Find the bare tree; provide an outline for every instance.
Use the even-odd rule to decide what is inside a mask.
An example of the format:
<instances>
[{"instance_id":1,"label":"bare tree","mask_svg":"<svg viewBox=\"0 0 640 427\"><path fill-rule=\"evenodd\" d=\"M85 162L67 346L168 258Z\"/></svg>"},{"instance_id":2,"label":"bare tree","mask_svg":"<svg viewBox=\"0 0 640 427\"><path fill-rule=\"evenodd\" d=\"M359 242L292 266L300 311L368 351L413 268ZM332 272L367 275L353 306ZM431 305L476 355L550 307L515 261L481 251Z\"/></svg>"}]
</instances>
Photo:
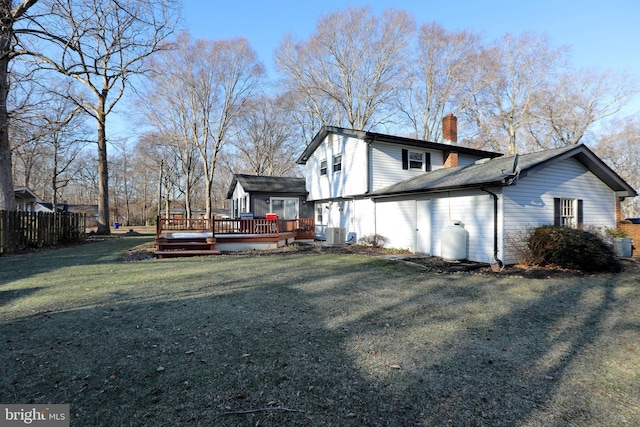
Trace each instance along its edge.
<instances>
[{"instance_id":1,"label":"bare tree","mask_svg":"<svg viewBox=\"0 0 640 427\"><path fill-rule=\"evenodd\" d=\"M74 101L88 114L96 120L99 186L98 211L98 234L109 234L109 176L108 171L106 119L124 94L128 82L135 76L147 73L142 61L155 52L163 49L163 43L172 32L176 17L173 0L107 0L103 1L85 0L42 0L46 6L46 15L32 18L29 32L49 43L46 56L39 52L32 52L40 61L40 67L56 71L75 80L91 94L92 98L73 97Z\"/></svg>"},{"instance_id":2,"label":"bare tree","mask_svg":"<svg viewBox=\"0 0 640 427\"><path fill-rule=\"evenodd\" d=\"M594 123L618 113L635 90L632 80L626 75L609 71L602 72L594 70L568 70L556 75L535 93L532 105L532 121L528 126L529 132L536 149L544 149L562 146L579 144L587 133Z\"/></svg>"},{"instance_id":3,"label":"bare tree","mask_svg":"<svg viewBox=\"0 0 640 427\"><path fill-rule=\"evenodd\" d=\"M462 96L468 97L473 94L462 91L463 84L468 78L472 65L472 61L479 48L479 36L465 31L455 32L447 32L439 23L422 24L419 30L417 57L413 64L410 77L402 88L401 95L398 101L398 108L404 115L417 138L432 141L439 141L441 137L442 119L448 113L459 114L459 109L468 102Z\"/></svg>"},{"instance_id":4,"label":"bare tree","mask_svg":"<svg viewBox=\"0 0 640 427\"><path fill-rule=\"evenodd\" d=\"M291 35L283 40L276 51L276 62L280 71L285 77L286 88L304 98L308 114L315 116L315 121L324 124L339 125L361 130L368 129L382 123L386 123L395 112L389 101L394 98L398 86L403 84L410 40L415 28L414 20L407 12L386 9L380 18L374 15L370 7L348 9L330 14L320 19L313 34L305 41L296 43Z\"/></svg>"},{"instance_id":5,"label":"bare tree","mask_svg":"<svg viewBox=\"0 0 640 427\"><path fill-rule=\"evenodd\" d=\"M154 68L164 70L151 78L151 83L144 92L142 105L146 116L152 126L160 133L174 135L183 148L181 152L184 157L194 149L200 158L205 182L206 216L211 218L213 205L213 185L218 156L228 138L231 127L243 109L246 101L254 94L259 80L264 73L263 67L256 57L255 51L251 49L246 38L216 41L198 40L193 42L187 33L180 35L176 41L174 50L165 52L152 61Z\"/></svg>"},{"instance_id":6,"label":"bare tree","mask_svg":"<svg viewBox=\"0 0 640 427\"><path fill-rule=\"evenodd\" d=\"M298 145L295 140L295 135L291 125L290 115L282 99L276 99L263 96L249 101L245 112L240 116L236 127L237 131L231 139L233 145L239 152L239 163L243 165L242 171L256 175L279 176L284 176L290 173L296 167L295 160Z\"/></svg>"},{"instance_id":7,"label":"bare tree","mask_svg":"<svg viewBox=\"0 0 640 427\"><path fill-rule=\"evenodd\" d=\"M57 210L58 198L61 190L66 187L75 175L75 160L80 152L89 141L86 138L86 129L84 125L84 119L79 108L68 103L68 99L60 98L54 98L52 102L51 108L47 109L43 118L43 128L48 130L45 136L45 142L51 147L52 157L50 182L51 188L53 210Z\"/></svg>"},{"instance_id":8,"label":"bare tree","mask_svg":"<svg viewBox=\"0 0 640 427\"><path fill-rule=\"evenodd\" d=\"M15 26L16 22L22 19L27 12L38 0L24 0L13 7L13 0L0 0L0 210L15 210L15 201L12 168L11 150L9 142L9 117L7 107L7 99L9 91L9 80L8 75L10 62L19 54L19 49L16 49L18 30Z\"/></svg>"},{"instance_id":9,"label":"bare tree","mask_svg":"<svg viewBox=\"0 0 640 427\"><path fill-rule=\"evenodd\" d=\"M635 116L612 120L604 127L603 134L599 139L598 143L595 149L598 155L637 191L640 192L640 176L638 172L640 169L640 114ZM635 217L640 216L640 196L635 198L626 200L623 209L623 213L624 217Z\"/></svg>"},{"instance_id":10,"label":"bare tree","mask_svg":"<svg viewBox=\"0 0 640 427\"><path fill-rule=\"evenodd\" d=\"M24 185L33 189L47 201L51 201L55 210L61 190L73 179L74 161L79 152L88 141L84 124L85 118L78 107L66 97L57 96L52 89L63 90L66 86L70 90L69 83L53 78L36 80L28 77L23 80L17 80L20 76L13 74L11 79L16 81L14 89L10 92L11 104L13 108L10 114L10 135L15 167L14 180L18 180L20 172Z\"/></svg>"},{"instance_id":11,"label":"bare tree","mask_svg":"<svg viewBox=\"0 0 640 427\"><path fill-rule=\"evenodd\" d=\"M505 151L511 155L518 151L517 139L523 128L531 120L534 96L539 87L543 87L550 75L560 64L562 50L552 48L545 37L537 37L530 33L524 33L519 36L508 34L482 50L476 58L475 73L465 84L469 102L465 107L465 112L471 122L477 127L478 135L482 142L497 151Z\"/></svg>"}]
</instances>

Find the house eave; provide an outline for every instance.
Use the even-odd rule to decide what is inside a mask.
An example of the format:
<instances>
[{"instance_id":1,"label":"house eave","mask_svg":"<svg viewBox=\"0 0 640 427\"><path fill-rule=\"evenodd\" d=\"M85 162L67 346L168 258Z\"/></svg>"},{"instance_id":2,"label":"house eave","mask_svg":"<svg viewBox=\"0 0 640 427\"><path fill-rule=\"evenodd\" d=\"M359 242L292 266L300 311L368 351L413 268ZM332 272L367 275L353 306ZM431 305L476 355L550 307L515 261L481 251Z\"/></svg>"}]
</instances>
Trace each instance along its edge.
<instances>
[{"instance_id":1,"label":"house eave","mask_svg":"<svg viewBox=\"0 0 640 427\"><path fill-rule=\"evenodd\" d=\"M572 157L595 175L615 192L617 197L634 197L638 195L634 188L632 187L610 167L583 144L580 144L562 154L558 155L536 164L522 171L523 176L544 168L550 164L565 160Z\"/></svg>"},{"instance_id":2,"label":"house eave","mask_svg":"<svg viewBox=\"0 0 640 427\"><path fill-rule=\"evenodd\" d=\"M495 181L454 186L441 187L429 189L419 189L406 191L383 193L374 193L364 196L373 199L390 198L395 197L410 196L414 196L418 194L435 194L453 191L460 191L476 189L478 190L483 188L492 187L502 187L510 184L505 182L503 179L499 181Z\"/></svg>"},{"instance_id":3,"label":"house eave","mask_svg":"<svg viewBox=\"0 0 640 427\"><path fill-rule=\"evenodd\" d=\"M329 126L323 126L306 148L296 162L298 164L304 165L315 151L329 134L343 135L360 139L368 143L374 142L397 144L414 147L438 150L443 150L456 151L460 153L474 155L474 156L491 158L503 156L502 153L480 150L462 146L452 145L405 137L390 135L367 131L363 131Z\"/></svg>"}]
</instances>

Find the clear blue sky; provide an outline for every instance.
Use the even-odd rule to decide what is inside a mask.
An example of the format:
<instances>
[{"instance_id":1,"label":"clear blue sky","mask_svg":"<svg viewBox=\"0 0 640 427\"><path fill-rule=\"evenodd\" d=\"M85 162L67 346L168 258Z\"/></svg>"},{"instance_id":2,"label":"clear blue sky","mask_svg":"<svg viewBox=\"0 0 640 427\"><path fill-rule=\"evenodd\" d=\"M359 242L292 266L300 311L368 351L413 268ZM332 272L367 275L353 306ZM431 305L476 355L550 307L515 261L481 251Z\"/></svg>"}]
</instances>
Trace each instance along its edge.
<instances>
[{"instance_id":1,"label":"clear blue sky","mask_svg":"<svg viewBox=\"0 0 640 427\"><path fill-rule=\"evenodd\" d=\"M554 47L569 46L573 66L629 72L640 84L640 0L424 0L326 0L320 1L296 0L183 0L183 26L190 31L192 37L215 40L242 37L247 38L267 68L270 77L274 78L273 52L284 36L290 33L299 38L305 38L315 30L318 19L322 16L349 6L371 6L377 14L389 7L406 10L413 14L418 24L436 21L449 31L466 30L481 34L487 40L494 40L508 33L518 34L528 31L547 36ZM129 112L123 104L113 119L112 137L126 137L136 133L136 127L128 124ZM640 114L640 94L623 111L621 115Z\"/></svg>"},{"instance_id":2,"label":"clear blue sky","mask_svg":"<svg viewBox=\"0 0 640 427\"><path fill-rule=\"evenodd\" d=\"M223 39L241 36L247 38L267 67L270 74L274 73L272 54L280 41L288 32L305 39L314 30L319 17L345 7L370 5L377 14L389 7L407 10L413 14L418 24L437 21L448 30L469 30L481 34L489 41L508 33L518 34L528 30L537 34L546 35L555 47L570 46L572 63L577 67L594 67L602 69L625 70L640 80L640 0L571 0L545 0L529 1L507 0L394 0L347 1L335 0L314 1L300 0L231 0L184 0L184 25L195 38ZM640 111L640 96L631 107L626 113Z\"/></svg>"}]
</instances>

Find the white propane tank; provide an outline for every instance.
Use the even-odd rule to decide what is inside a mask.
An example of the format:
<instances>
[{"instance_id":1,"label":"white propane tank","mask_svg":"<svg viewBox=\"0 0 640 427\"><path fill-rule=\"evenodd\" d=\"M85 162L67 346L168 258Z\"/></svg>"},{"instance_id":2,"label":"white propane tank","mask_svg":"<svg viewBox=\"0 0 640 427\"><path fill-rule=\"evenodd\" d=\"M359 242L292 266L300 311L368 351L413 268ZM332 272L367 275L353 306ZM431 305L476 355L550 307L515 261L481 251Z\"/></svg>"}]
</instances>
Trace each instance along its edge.
<instances>
[{"instance_id":1,"label":"white propane tank","mask_svg":"<svg viewBox=\"0 0 640 427\"><path fill-rule=\"evenodd\" d=\"M452 220L447 227L444 228L442 232L441 243L441 257L445 260L455 260L455 261L467 259L467 232L464 228L462 222L458 220Z\"/></svg>"}]
</instances>

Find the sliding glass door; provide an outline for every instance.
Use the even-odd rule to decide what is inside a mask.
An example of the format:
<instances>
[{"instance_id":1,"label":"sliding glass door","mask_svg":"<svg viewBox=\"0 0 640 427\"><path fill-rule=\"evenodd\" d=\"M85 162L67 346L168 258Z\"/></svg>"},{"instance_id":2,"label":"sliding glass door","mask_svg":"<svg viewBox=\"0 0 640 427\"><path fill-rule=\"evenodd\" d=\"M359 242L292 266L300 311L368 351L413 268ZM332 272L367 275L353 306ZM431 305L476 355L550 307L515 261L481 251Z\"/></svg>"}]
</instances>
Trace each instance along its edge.
<instances>
[{"instance_id":1,"label":"sliding glass door","mask_svg":"<svg viewBox=\"0 0 640 427\"><path fill-rule=\"evenodd\" d=\"M279 219L294 219L298 218L299 214L299 198L273 198L273 196L270 200L271 212L277 214Z\"/></svg>"}]
</instances>

